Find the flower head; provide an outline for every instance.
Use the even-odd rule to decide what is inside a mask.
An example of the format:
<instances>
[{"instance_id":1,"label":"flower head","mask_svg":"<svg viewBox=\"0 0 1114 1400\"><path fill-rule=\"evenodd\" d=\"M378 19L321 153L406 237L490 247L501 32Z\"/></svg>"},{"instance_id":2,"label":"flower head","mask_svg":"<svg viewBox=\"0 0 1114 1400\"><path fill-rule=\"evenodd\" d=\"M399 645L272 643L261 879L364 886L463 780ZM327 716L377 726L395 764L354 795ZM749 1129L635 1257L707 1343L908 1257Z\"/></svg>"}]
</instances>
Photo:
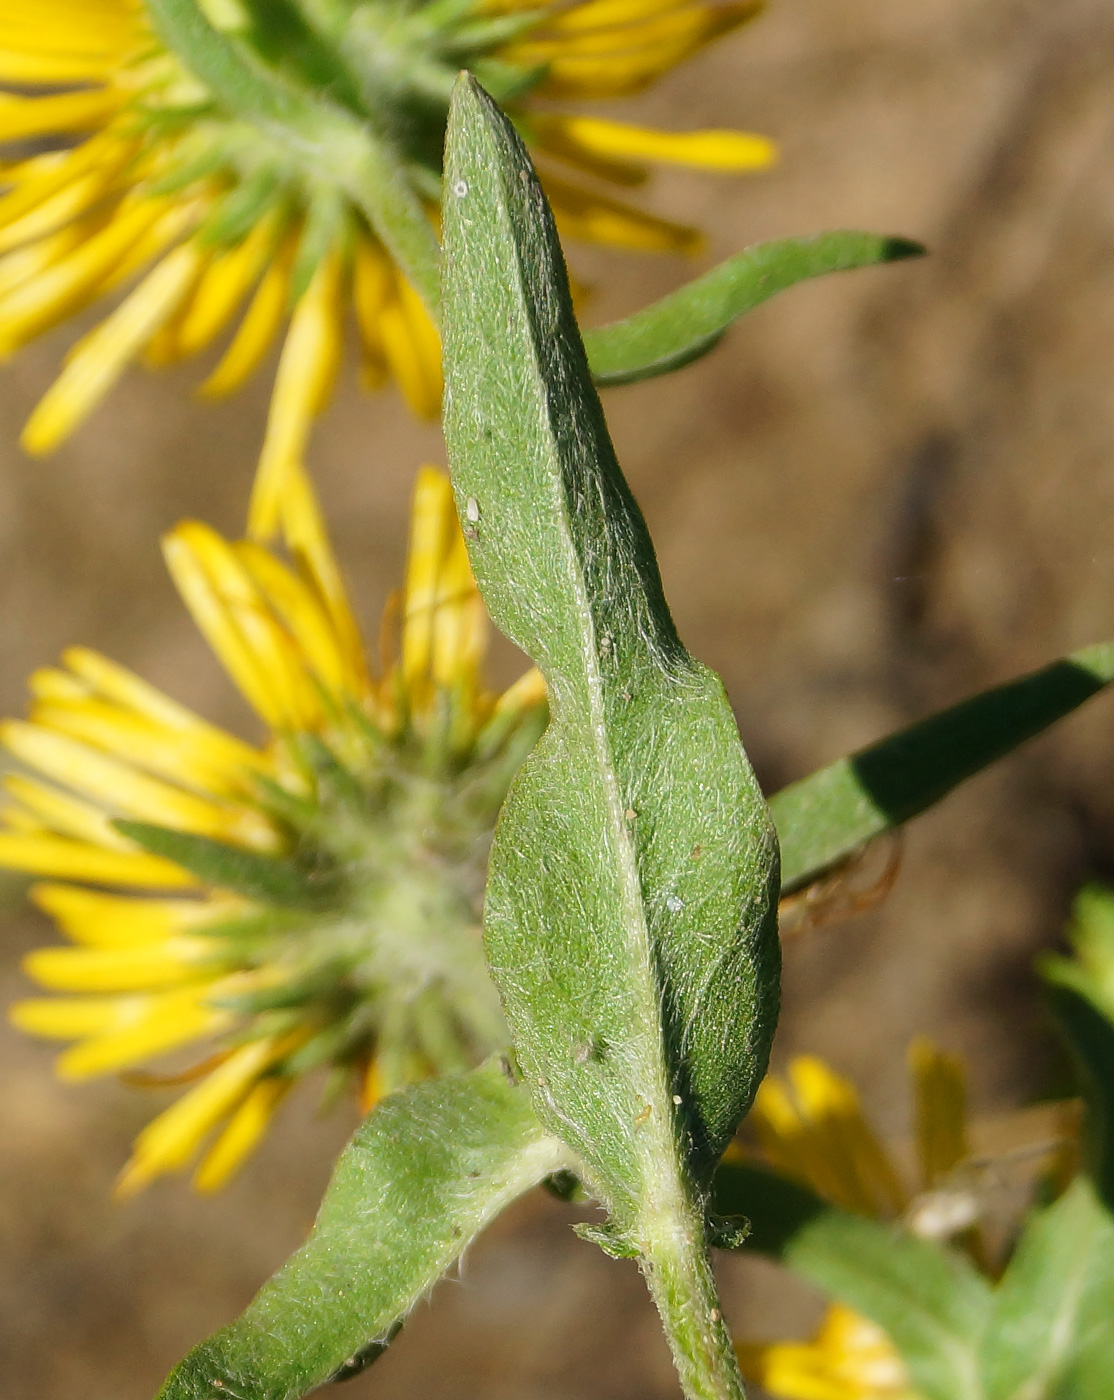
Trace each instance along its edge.
<instances>
[{"instance_id":1,"label":"flower head","mask_svg":"<svg viewBox=\"0 0 1114 1400\"><path fill-rule=\"evenodd\" d=\"M372 676L305 476L286 497L286 559L252 541L231 543L198 522L182 523L164 541L169 569L199 628L269 733L255 746L203 720L113 661L79 647L33 677L31 719L5 723L0 738L25 771L8 775L0 865L43 877L31 895L74 945L31 952L25 970L54 996L19 1002L11 1018L31 1034L74 1041L57 1063L65 1079L132 1070L171 1052L193 1051L193 1064L161 1081L193 1085L142 1132L119 1184L127 1192L187 1163L206 1145L195 1180L201 1190L218 1187L251 1150L288 1089L311 1068L331 1071L330 1091L353 1080L365 1104L409 1079L468 1066L506 1041L500 1008L482 958L477 915L490 832L510 779L545 722L544 685L533 670L498 698L483 687L481 671L488 621L468 566L447 477L428 467L417 478L406 586L384 620L401 633L397 654Z\"/></svg>"},{"instance_id":2,"label":"flower head","mask_svg":"<svg viewBox=\"0 0 1114 1400\"><path fill-rule=\"evenodd\" d=\"M379 0L273 5L257 0L207 0L202 19L256 86L277 83L286 106L323 101L342 135L373 142L379 164L358 190L345 180L345 140L302 141L241 98L242 82L222 91L162 37L165 0L0 0L0 83L47 85L33 95L0 94L0 141L76 142L8 163L0 203L0 356L7 355L90 302L113 298L116 306L71 352L66 367L31 416L22 441L32 454L50 451L93 409L133 358L158 366L197 354L223 338L223 352L200 390L211 397L231 393L258 368L286 326L253 505L252 532L268 538L278 524L280 493L302 459L311 422L329 397L340 360L348 311L354 312L363 382L372 387L393 378L416 413L434 417L440 404L439 342L429 308L392 254L391 209L412 208L419 220L434 218L448 99L455 71L469 65L507 107L538 155L559 223L569 236L627 248L691 251L699 241L695 231L639 211L606 191L642 183L655 160L725 171L768 165L774 150L766 139L731 131L659 132L539 104L545 99L578 101L633 93L758 10L759 0L440 0L399 6ZM366 201L369 180L383 198Z\"/></svg>"}]
</instances>

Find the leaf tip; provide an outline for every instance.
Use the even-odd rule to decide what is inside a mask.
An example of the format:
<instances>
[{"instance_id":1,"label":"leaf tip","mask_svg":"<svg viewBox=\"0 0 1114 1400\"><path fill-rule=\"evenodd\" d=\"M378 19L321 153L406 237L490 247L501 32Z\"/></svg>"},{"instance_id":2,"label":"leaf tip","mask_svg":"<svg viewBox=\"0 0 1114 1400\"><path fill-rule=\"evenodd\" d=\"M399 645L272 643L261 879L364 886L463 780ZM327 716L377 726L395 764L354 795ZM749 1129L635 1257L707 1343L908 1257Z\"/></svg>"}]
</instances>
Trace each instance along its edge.
<instances>
[{"instance_id":1,"label":"leaf tip","mask_svg":"<svg viewBox=\"0 0 1114 1400\"><path fill-rule=\"evenodd\" d=\"M926 256L929 251L926 246L916 241L898 236L893 236L885 239L884 243L882 260L886 262L898 261Z\"/></svg>"},{"instance_id":2,"label":"leaf tip","mask_svg":"<svg viewBox=\"0 0 1114 1400\"><path fill-rule=\"evenodd\" d=\"M463 124L490 116L495 104L480 82L470 70L461 68L454 82L451 95L445 147L450 148L454 143Z\"/></svg>"}]
</instances>

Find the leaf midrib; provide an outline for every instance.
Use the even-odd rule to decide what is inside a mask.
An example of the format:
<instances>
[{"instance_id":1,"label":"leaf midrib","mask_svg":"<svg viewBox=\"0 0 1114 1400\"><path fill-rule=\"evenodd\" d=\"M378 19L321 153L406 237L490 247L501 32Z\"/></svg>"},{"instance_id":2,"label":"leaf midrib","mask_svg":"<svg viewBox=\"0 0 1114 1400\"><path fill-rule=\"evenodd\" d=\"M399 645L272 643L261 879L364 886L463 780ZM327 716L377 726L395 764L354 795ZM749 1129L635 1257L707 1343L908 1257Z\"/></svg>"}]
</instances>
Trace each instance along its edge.
<instances>
[{"instance_id":1,"label":"leaf midrib","mask_svg":"<svg viewBox=\"0 0 1114 1400\"><path fill-rule=\"evenodd\" d=\"M643 1006L657 1006L660 1000L635 845L625 818L626 806L610 741L605 700L605 682L600 668L596 621L573 528L567 492L559 486L559 517L561 538L570 559L577 618L584 618L584 627L578 628L593 755L602 780L608 819L619 869L622 904L621 917L631 969L638 971ZM651 1112L645 1136L647 1143L661 1134L668 1076L659 1036L639 1035L639 1047ZM558 708L557 717L566 736L572 731ZM660 1055L645 1055L645 1048L657 1044ZM672 1139L665 1150L664 1160L672 1161ZM562 482L564 473L557 472L554 477ZM546 395L546 410L551 409ZM611 1201L612 1210L619 1203Z\"/></svg>"}]
</instances>

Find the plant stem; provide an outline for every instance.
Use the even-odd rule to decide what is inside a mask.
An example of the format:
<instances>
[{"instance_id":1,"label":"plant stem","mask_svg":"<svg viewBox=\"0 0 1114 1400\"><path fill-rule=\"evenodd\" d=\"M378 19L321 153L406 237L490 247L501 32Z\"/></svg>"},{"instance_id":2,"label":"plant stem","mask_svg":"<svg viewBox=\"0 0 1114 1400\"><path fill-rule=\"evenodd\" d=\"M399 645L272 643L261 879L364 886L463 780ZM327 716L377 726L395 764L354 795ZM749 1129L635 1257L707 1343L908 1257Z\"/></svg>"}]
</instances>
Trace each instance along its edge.
<instances>
[{"instance_id":1,"label":"plant stem","mask_svg":"<svg viewBox=\"0 0 1114 1400\"><path fill-rule=\"evenodd\" d=\"M701 1213L691 1203L686 1210L656 1216L640 1262L663 1325L687 1400L745 1400L745 1392L734 1348L723 1317L707 1247Z\"/></svg>"}]
</instances>

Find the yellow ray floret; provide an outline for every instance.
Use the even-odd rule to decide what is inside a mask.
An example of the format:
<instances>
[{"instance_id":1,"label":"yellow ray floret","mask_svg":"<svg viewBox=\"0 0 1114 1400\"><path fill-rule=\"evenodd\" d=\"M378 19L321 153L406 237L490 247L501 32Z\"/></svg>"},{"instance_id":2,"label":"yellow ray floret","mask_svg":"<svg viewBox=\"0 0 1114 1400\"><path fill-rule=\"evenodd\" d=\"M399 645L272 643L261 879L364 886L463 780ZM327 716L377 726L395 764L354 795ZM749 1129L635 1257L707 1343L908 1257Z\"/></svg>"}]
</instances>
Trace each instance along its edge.
<instances>
[{"instance_id":1,"label":"yellow ray floret","mask_svg":"<svg viewBox=\"0 0 1114 1400\"><path fill-rule=\"evenodd\" d=\"M194 1154L198 1143L211 1129L243 1104L262 1074L277 1057L278 1046L273 1040L265 1039L244 1046L234 1052L199 1084L149 1124L137 1138L133 1157L118 1180L117 1189L120 1195L132 1194L146 1185L157 1175L178 1169L187 1164Z\"/></svg>"},{"instance_id":2,"label":"yellow ray floret","mask_svg":"<svg viewBox=\"0 0 1114 1400\"><path fill-rule=\"evenodd\" d=\"M801 1056L790 1062L788 1083L771 1075L761 1084L751 1119L767 1157L785 1172L806 1182L833 1203L867 1215L898 1215L907 1203L907 1194L893 1165L868 1124L853 1085L815 1057Z\"/></svg>"},{"instance_id":3,"label":"yellow ray floret","mask_svg":"<svg viewBox=\"0 0 1114 1400\"><path fill-rule=\"evenodd\" d=\"M772 165L778 156L776 146L767 137L729 130L706 130L687 132L664 132L599 118L574 116L560 117L534 118L533 127L545 148L558 150L573 158L580 156L627 162L655 162L728 172L762 169Z\"/></svg>"},{"instance_id":4,"label":"yellow ray floret","mask_svg":"<svg viewBox=\"0 0 1114 1400\"><path fill-rule=\"evenodd\" d=\"M909 1067L913 1079L917 1152L923 1190L929 1190L936 1186L961 1163L970 1157L971 1149L967 1129L966 1092L966 1071L960 1059L941 1050L925 1037L918 1037L909 1047Z\"/></svg>"}]
</instances>

